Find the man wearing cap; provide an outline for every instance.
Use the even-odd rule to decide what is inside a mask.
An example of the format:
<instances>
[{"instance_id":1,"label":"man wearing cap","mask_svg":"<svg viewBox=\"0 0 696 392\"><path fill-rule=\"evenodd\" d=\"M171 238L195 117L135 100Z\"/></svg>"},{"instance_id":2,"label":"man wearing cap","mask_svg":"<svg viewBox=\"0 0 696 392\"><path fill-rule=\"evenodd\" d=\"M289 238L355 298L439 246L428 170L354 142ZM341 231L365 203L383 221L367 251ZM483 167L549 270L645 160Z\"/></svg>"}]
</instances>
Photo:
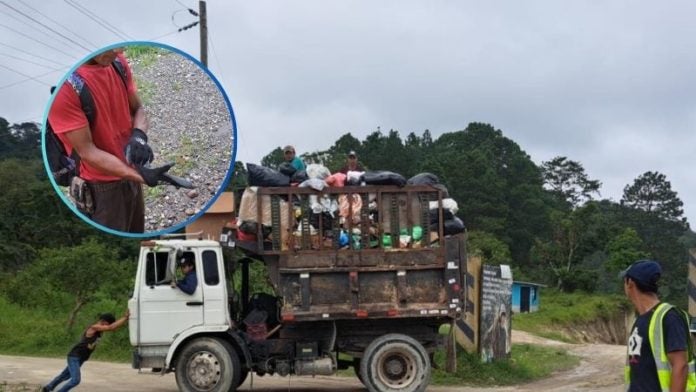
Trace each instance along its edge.
<instances>
[{"instance_id":1,"label":"man wearing cap","mask_svg":"<svg viewBox=\"0 0 696 392\"><path fill-rule=\"evenodd\" d=\"M619 275L623 278L625 294L634 306L638 314L628 339L627 356L625 371L625 381L629 391L693 391L696 387L696 377L688 325L688 317L685 312L671 305L660 301L657 294L661 268L657 262L649 260L641 260L634 263Z\"/></svg>"},{"instance_id":2,"label":"man wearing cap","mask_svg":"<svg viewBox=\"0 0 696 392\"><path fill-rule=\"evenodd\" d=\"M348 171L357 171L361 172L365 171L362 165L358 162L357 155L355 151L352 150L348 152L347 157L346 164L338 171L346 175Z\"/></svg>"},{"instance_id":3,"label":"man wearing cap","mask_svg":"<svg viewBox=\"0 0 696 392\"><path fill-rule=\"evenodd\" d=\"M181 261L180 264L181 269L184 274L184 278L177 281L173 280L171 283L171 288L178 288L185 293L191 295L195 292L198 283L197 276L195 269L195 264L193 259L184 257Z\"/></svg>"},{"instance_id":4,"label":"man wearing cap","mask_svg":"<svg viewBox=\"0 0 696 392\"><path fill-rule=\"evenodd\" d=\"M58 392L68 391L77 386L81 380L81 367L84 362L88 360L95 348L103 332L114 331L123 326L127 321L129 317L129 313L127 310L123 317L118 320L110 313L100 314L97 322L87 328L81 337L80 341L72 348L67 357L67 367L52 381L42 388L42 392L52 391L63 382L69 380Z\"/></svg>"},{"instance_id":5,"label":"man wearing cap","mask_svg":"<svg viewBox=\"0 0 696 392\"><path fill-rule=\"evenodd\" d=\"M288 145L283 148L284 157L285 161L290 163L297 171L304 170L306 169L304 162L298 157L296 155L294 147L290 145Z\"/></svg>"}]
</instances>

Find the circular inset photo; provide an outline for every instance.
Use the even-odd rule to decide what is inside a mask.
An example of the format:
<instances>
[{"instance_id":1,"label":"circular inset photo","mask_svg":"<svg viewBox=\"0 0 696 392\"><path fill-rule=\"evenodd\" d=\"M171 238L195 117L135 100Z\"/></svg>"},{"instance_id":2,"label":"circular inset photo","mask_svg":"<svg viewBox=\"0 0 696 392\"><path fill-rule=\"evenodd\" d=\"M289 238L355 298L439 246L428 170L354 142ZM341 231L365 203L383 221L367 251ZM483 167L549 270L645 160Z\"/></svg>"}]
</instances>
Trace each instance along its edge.
<instances>
[{"instance_id":1,"label":"circular inset photo","mask_svg":"<svg viewBox=\"0 0 696 392\"><path fill-rule=\"evenodd\" d=\"M190 55L167 45L149 42L127 42L109 46L89 55L64 76L52 92L44 117L43 144L44 162L52 183L65 203L82 218L97 227L110 233L134 237L155 236L182 228L205 211L225 187L232 172L236 145L236 126L231 104L225 92L210 71Z\"/></svg>"}]
</instances>

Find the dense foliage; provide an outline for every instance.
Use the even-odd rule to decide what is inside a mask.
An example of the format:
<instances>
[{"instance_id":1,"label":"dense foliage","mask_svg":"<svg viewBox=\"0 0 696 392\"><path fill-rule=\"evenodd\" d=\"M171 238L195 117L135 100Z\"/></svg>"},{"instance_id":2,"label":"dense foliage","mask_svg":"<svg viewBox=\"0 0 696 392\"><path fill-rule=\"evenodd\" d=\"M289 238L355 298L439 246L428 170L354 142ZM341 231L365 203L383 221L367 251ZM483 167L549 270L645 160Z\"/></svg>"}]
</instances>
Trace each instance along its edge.
<instances>
[{"instance_id":1,"label":"dense foliage","mask_svg":"<svg viewBox=\"0 0 696 392\"><path fill-rule=\"evenodd\" d=\"M466 224L470 232L469 251L490 263L507 263L513 266L516 278L539 281L566 291L579 290L612 293L620 292L615 273L635 259L649 257L662 261L665 271L663 297L682 306L686 304L687 249L696 246L696 238L683 215L682 202L663 173L647 172L627 185L621 203L598 199L601 182L587 177L581 163L561 156L537 166L519 145L489 124L472 123L463 130L443 134L434 139L427 130L420 135L409 133L404 140L395 129L385 133L378 129L361 141L348 132L325 150L302 154L302 145L294 146L306 162L324 163L333 171L344 165L347 151L356 150L361 163L368 169L395 171L408 177L426 171L437 175L459 205L459 216ZM100 304L110 308L102 311L122 312L128 298L139 241L104 234L79 219L62 203L47 179L41 158L38 127L35 123L12 124L0 117L0 291L0 295L16 304L37 309L54 309L61 320L80 320L79 311ZM238 161L230 188L238 189L246 186L244 166ZM282 162L282 150L277 146L261 162L273 167Z\"/></svg>"}]
</instances>

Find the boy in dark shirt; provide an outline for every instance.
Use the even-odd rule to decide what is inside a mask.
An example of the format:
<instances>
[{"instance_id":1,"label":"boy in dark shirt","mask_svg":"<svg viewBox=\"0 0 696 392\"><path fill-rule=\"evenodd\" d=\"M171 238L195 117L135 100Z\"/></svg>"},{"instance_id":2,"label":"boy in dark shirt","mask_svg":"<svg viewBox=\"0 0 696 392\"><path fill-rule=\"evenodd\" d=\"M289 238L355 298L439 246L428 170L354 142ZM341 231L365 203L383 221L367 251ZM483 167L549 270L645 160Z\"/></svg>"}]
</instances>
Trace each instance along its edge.
<instances>
[{"instance_id":1,"label":"boy in dark shirt","mask_svg":"<svg viewBox=\"0 0 696 392\"><path fill-rule=\"evenodd\" d=\"M114 331L118 329L126 323L129 317L129 313L127 310L123 317L118 320L110 313L101 314L97 322L87 328L81 337L80 341L72 348L67 357L67 367L52 381L42 388L42 392L52 391L64 381L69 380L58 392L63 392L68 391L77 386L81 380L81 374L80 369L83 363L88 360L95 348L103 332Z\"/></svg>"}]
</instances>

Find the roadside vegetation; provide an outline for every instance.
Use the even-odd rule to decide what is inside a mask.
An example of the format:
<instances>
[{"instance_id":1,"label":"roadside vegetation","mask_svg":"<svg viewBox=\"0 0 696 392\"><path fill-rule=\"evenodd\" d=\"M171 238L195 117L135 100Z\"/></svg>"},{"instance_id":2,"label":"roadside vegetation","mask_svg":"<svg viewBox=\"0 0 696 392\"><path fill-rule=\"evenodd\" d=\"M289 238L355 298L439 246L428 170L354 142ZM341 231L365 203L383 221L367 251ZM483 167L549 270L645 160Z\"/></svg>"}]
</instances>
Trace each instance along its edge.
<instances>
[{"instance_id":1,"label":"roadside vegetation","mask_svg":"<svg viewBox=\"0 0 696 392\"><path fill-rule=\"evenodd\" d=\"M527 382L546 377L555 372L569 369L579 365L579 358L570 354L564 349L525 344L513 344L510 359L497 361L490 363L482 363L478 355L467 353L461 350L458 351L458 364L456 373L450 374L445 371L445 356L443 352L436 352L435 361L437 368L433 370L433 384L440 385L463 385L478 386L509 385Z\"/></svg>"},{"instance_id":2,"label":"roadside vegetation","mask_svg":"<svg viewBox=\"0 0 696 392\"><path fill-rule=\"evenodd\" d=\"M532 333L547 338L572 343L581 343L577 340L562 332L564 328L570 328L582 324L590 323L596 321L606 321L621 314L630 309L628 301L622 295L606 295L590 294L582 292L566 293L551 289L542 289L540 297L540 308L539 312L514 314L512 320L512 328Z\"/></svg>"}]
</instances>

